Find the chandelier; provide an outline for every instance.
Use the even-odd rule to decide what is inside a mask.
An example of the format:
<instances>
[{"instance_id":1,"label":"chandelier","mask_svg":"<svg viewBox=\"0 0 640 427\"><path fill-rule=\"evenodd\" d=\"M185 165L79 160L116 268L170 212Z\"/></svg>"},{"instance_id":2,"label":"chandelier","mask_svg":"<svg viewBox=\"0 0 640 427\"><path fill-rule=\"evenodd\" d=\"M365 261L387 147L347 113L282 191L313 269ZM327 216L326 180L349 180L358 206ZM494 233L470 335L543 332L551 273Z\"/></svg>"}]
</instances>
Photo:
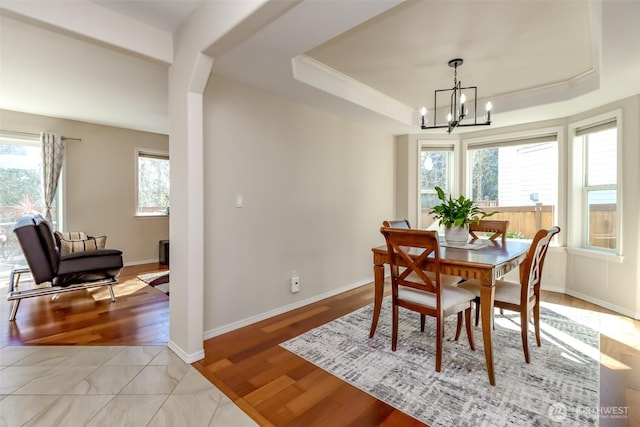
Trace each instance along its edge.
<instances>
[{"instance_id":1,"label":"chandelier","mask_svg":"<svg viewBox=\"0 0 640 427\"><path fill-rule=\"evenodd\" d=\"M434 97L434 102L433 125L427 126L428 119L426 106L421 108L421 129L429 129L446 128L449 134L457 127L478 126L491 125L491 102L487 102L485 121L478 123L477 110L477 86L462 87L461 82L457 80L457 68L463 64L463 59L457 58L449 61L448 65L454 68L454 86L450 89L445 89L435 90ZM447 123L438 123L438 93L449 93L449 111L447 115ZM466 101L467 96L471 96L473 100L473 107L472 114L469 113L469 107ZM441 94L440 98L447 98Z\"/></svg>"}]
</instances>

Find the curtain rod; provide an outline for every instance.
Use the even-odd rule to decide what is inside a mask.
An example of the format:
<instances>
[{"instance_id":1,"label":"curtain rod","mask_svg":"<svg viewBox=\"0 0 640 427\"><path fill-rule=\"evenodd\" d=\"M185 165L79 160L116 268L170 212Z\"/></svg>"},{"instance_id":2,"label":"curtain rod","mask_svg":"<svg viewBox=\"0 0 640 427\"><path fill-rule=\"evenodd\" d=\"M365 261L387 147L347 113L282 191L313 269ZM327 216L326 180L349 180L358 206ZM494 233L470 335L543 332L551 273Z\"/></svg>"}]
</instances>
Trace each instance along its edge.
<instances>
[{"instance_id":1,"label":"curtain rod","mask_svg":"<svg viewBox=\"0 0 640 427\"><path fill-rule=\"evenodd\" d=\"M40 134L31 133L25 132L14 131L4 130L0 130L0 133L19 136L40 137ZM83 140L81 138L73 137L67 137L64 136L60 137L64 140L68 140L81 141Z\"/></svg>"}]
</instances>

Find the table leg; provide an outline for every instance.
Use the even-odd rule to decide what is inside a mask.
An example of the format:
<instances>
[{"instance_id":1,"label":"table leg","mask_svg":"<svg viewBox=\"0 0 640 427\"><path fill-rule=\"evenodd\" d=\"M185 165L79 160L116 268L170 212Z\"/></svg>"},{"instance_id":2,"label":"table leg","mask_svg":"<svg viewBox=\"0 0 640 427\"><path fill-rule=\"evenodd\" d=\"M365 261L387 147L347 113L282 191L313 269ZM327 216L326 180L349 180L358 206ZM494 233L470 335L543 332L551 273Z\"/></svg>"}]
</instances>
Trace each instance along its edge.
<instances>
[{"instance_id":1,"label":"table leg","mask_svg":"<svg viewBox=\"0 0 640 427\"><path fill-rule=\"evenodd\" d=\"M374 308L371 327L369 337L371 338L374 336L378 321L381 309L382 302L384 291L384 264L375 264L374 267Z\"/></svg>"},{"instance_id":2,"label":"table leg","mask_svg":"<svg viewBox=\"0 0 640 427\"><path fill-rule=\"evenodd\" d=\"M495 380L493 360L492 334L493 330L493 322L494 302L495 290L494 285L483 283L481 289L481 311L484 348L487 371L490 384L495 386Z\"/></svg>"}]
</instances>

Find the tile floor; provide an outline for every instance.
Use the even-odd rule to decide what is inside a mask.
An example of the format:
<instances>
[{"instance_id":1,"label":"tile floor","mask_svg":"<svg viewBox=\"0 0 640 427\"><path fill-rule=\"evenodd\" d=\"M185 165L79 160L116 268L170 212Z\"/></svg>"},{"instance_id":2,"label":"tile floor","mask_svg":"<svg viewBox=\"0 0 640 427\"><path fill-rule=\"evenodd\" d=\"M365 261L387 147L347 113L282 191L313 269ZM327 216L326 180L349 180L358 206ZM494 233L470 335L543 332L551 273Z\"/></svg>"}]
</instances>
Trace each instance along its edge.
<instances>
[{"instance_id":1,"label":"tile floor","mask_svg":"<svg viewBox=\"0 0 640 427\"><path fill-rule=\"evenodd\" d=\"M0 426L71 426L118 426L227 426L240 427L256 425L248 416L190 365L186 364L165 346L140 346L134 347L112 346L0 346Z\"/></svg>"}]
</instances>

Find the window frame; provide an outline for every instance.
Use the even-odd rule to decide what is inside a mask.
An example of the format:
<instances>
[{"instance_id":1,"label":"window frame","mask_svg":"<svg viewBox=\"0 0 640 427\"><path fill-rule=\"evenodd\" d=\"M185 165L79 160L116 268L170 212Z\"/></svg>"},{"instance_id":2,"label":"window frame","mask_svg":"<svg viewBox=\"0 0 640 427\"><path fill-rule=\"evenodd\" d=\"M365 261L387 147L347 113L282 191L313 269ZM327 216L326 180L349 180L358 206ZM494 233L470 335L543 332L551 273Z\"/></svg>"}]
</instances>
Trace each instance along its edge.
<instances>
[{"instance_id":1,"label":"window frame","mask_svg":"<svg viewBox=\"0 0 640 427\"><path fill-rule=\"evenodd\" d=\"M151 157L166 158L166 160L170 162L169 150L168 151L135 147L135 156L134 160L135 164L135 177L134 212L134 216L138 218L160 218L169 216L169 212L157 212L143 213L139 211L140 182L139 181L139 165L140 157Z\"/></svg>"},{"instance_id":2,"label":"window frame","mask_svg":"<svg viewBox=\"0 0 640 427\"><path fill-rule=\"evenodd\" d=\"M616 262L621 262L623 258L623 183L623 133L622 110L619 109L568 124L568 135L571 141L571 160L569 164L570 172L570 199L568 215L569 221L572 225L569 231L568 247L573 252L597 258L602 258ZM596 128L599 124L615 121L616 134L616 184L598 185L587 186L585 181L587 166L587 162L584 139L577 134L586 128ZM616 189L616 249L610 249L589 245L588 233L588 203L587 198L589 190L597 189Z\"/></svg>"},{"instance_id":3,"label":"window frame","mask_svg":"<svg viewBox=\"0 0 640 427\"><path fill-rule=\"evenodd\" d=\"M452 194L457 194L459 191L459 173L460 145L458 140L444 139L435 140L418 139L417 150L417 220L417 228L423 229L439 229L437 223L433 224L428 228L424 227L422 223L422 200L421 163L421 154L425 146L431 151L451 151L450 157L451 163L447 179Z\"/></svg>"},{"instance_id":4,"label":"window frame","mask_svg":"<svg viewBox=\"0 0 640 427\"><path fill-rule=\"evenodd\" d=\"M519 141L534 140L555 134L555 138L557 145L557 186L556 205L554 215L554 223L564 230L566 226L565 216L561 213L566 212L567 206L566 197L566 179L563 166L566 162L565 126L549 126L523 131L513 132L496 135L477 137L463 138L462 143L462 147L460 155L462 168L461 188L462 194L471 194L472 182L472 174L470 170L471 166L469 159L469 150L473 149L514 145ZM560 233L554 237L551 246L563 246L566 240L565 233Z\"/></svg>"}]
</instances>

